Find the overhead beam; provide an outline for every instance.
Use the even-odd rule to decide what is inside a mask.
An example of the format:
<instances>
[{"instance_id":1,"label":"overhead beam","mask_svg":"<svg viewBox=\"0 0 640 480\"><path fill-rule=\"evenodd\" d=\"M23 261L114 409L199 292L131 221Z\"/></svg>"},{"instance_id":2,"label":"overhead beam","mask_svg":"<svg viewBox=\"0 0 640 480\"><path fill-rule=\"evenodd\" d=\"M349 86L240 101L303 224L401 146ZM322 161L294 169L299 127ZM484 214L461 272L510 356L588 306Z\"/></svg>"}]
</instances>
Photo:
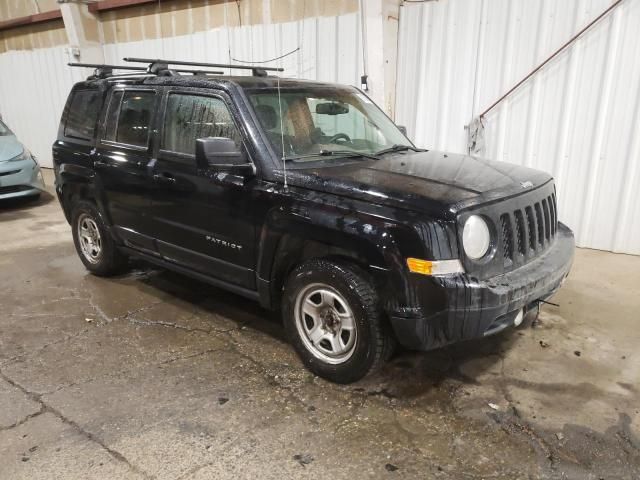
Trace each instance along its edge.
<instances>
[{"instance_id":1,"label":"overhead beam","mask_svg":"<svg viewBox=\"0 0 640 480\"><path fill-rule=\"evenodd\" d=\"M99 13L105 11L134 6L152 3L158 3L158 0L103 0L98 2L89 4L89 11L93 13Z\"/></svg>"},{"instance_id":2,"label":"overhead beam","mask_svg":"<svg viewBox=\"0 0 640 480\"><path fill-rule=\"evenodd\" d=\"M6 30L19 27L39 24L56 20L62 19L62 12L58 9L50 11L11 19L10 20L0 21L0 31Z\"/></svg>"}]
</instances>

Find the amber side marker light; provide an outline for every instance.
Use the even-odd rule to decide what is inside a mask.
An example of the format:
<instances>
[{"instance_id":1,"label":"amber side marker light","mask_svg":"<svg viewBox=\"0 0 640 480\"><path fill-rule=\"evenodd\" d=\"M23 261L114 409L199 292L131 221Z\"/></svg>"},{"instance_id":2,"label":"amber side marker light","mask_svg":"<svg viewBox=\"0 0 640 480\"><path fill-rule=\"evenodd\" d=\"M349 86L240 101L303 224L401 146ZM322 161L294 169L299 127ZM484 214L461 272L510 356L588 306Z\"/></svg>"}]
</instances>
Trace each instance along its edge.
<instances>
[{"instance_id":1,"label":"amber side marker light","mask_svg":"<svg viewBox=\"0 0 640 480\"><path fill-rule=\"evenodd\" d=\"M409 257L406 261L410 272L425 275L431 275L435 276L442 275L447 275L460 273L464 273L464 269L460 261L456 259L450 260L445 260L433 261Z\"/></svg>"}]
</instances>

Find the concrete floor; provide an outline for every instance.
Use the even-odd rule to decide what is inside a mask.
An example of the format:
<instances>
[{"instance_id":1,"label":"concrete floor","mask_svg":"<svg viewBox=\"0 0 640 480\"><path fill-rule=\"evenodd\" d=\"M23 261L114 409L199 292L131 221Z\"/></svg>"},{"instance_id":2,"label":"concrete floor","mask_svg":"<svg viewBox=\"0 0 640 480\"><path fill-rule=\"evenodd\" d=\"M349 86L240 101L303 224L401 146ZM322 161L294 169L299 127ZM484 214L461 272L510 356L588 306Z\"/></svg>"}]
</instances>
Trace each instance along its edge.
<instances>
[{"instance_id":1,"label":"concrete floor","mask_svg":"<svg viewBox=\"0 0 640 480\"><path fill-rule=\"evenodd\" d=\"M178 275L139 265L129 275L106 280L88 275L74 252L70 232L55 198L47 196L37 202L0 205L0 477L4 479L156 478L161 479L313 478L572 479L636 479L640 477L639 350L640 258L579 249L571 277L553 300L561 305L544 307L537 327L511 331L492 338L428 353L401 352L379 373L351 386L334 386L306 372L283 338L281 326L271 315L246 300Z\"/></svg>"}]
</instances>

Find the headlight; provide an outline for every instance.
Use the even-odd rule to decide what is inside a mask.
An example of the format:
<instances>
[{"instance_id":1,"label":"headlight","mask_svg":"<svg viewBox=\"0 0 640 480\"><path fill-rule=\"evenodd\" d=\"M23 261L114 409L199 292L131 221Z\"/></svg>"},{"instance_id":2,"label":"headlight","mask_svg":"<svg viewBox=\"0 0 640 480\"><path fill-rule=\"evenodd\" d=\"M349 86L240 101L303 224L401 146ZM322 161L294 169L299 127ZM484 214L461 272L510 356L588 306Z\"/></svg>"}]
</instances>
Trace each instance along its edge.
<instances>
[{"instance_id":1,"label":"headlight","mask_svg":"<svg viewBox=\"0 0 640 480\"><path fill-rule=\"evenodd\" d=\"M22 153L8 160L10 162L14 162L19 161L26 160L31 158L30 152L26 149L23 149Z\"/></svg>"},{"instance_id":2,"label":"headlight","mask_svg":"<svg viewBox=\"0 0 640 480\"><path fill-rule=\"evenodd\" d=\"M475 260L482 258L489 251L491 238L489 228L486 222L479 215L471 215L466 221L463 230L462 241L464 250L467 256L472 259Z\"/></svg>"}]
</instances>

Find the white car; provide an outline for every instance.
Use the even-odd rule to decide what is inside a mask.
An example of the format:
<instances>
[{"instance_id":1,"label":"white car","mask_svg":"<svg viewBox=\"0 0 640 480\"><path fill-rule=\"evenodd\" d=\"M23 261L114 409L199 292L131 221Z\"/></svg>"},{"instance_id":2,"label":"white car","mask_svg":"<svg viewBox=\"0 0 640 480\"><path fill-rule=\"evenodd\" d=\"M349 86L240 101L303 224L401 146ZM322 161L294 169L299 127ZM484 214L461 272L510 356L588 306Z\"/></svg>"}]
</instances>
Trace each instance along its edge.
<instances>
[{"instance_id":1,"label":"white car","mask_svg":"<svg viewBox=\"0 0 640 480\"><path fill-rule=\"evenodd\" d=\"M44 184L39 165L33 155L18 140L11 130L0 120L0 199L31 196L39 196L41 192L44 188Z\"/></svg>"}]
</instances>

